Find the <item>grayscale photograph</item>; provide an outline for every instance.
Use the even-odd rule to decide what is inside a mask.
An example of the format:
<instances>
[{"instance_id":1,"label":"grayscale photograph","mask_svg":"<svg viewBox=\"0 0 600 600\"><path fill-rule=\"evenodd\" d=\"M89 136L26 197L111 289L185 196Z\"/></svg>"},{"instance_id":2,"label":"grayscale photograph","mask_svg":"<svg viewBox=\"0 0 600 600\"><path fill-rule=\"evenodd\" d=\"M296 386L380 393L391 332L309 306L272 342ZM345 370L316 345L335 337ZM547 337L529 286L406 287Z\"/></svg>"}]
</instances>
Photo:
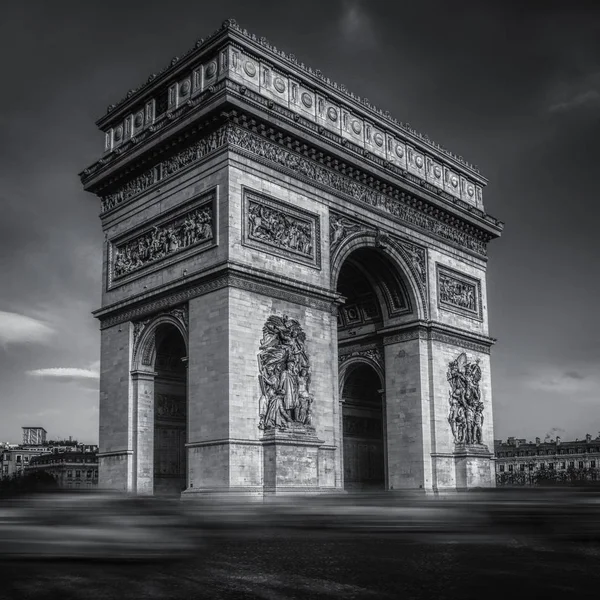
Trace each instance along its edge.
<instances>
[{"instance_id":1,"label":"grayscale photograph","mask_svg":"<svg viewBox=\"0 0 600 600\"><path fill-rule=\"evenodd\" d=\"M0 19L3 85L0 113L0 600L368 599L597 598L600 581L600 364L598 192L600 121L600 4L591 1L549 2L357 0L169 0L6 0Z\"/></svg>"}]
</instances>

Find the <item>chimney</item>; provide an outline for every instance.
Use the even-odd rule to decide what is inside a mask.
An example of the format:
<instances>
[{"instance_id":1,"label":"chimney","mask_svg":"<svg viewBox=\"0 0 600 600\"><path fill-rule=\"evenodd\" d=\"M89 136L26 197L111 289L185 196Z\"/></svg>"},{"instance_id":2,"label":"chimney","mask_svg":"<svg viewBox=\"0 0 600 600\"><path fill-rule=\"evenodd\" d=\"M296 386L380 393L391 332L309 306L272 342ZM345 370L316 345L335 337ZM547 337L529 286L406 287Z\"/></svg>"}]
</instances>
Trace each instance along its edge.
<instances>
[{"instance_id":1,"label":"chimney","mask_svg":"<svg viewBox=\"0 0 600 600\"><path fill-rule=\"evenodd\" d=\"M591 434L586 434L586 442L589 443L590 443L592 438L591 439Z\"/></svg>"},{"instance_id":2,"label":"chimney","mask_svg":"<svg viewBox=\"0 0 600 600\"><path fill-rule=\"evenodd\" d=\"M538 437L536 437L535 440L536 445L540 445L541 441L540 443L540 438Z\"/></svg>"}]
</instances>

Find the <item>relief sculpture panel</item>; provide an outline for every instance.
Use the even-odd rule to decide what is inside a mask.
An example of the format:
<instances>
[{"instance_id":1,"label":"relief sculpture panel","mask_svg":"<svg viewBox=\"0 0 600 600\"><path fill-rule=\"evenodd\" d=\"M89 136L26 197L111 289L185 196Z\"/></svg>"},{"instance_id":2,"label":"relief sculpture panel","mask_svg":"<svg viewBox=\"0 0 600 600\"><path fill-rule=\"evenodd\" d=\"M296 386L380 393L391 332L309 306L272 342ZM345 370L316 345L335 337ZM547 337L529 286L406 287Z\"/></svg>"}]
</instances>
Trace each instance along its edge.
<instances>
[{"instance_id":1,"label":"relief sculpture panel","mask_svg":"<svg viewBox=\"0 0 600 600\"><path fill-rule=\"evenodd\" d=\"M313 266L320 267L320 232L318 216L285 204L245 189L244 194L244 244L249 246Z\"/></svg>"},{"instance_id":2,"label":"relief sculpture panel","mask_svg":"<svg viewBox=\"0 0 600 600\"><path fill-rule=\"evenodd\" d=\"M213 224L213 202L208 202L168 221L159 224L127 240L112 246L112 261L111 282L119 279L142 269L152 264L190 248L204 245L211 246L214 239Z\"/></svg>"},{"instance_id":3,"label":"relief sculpture panel","mask_svg":"<svg viewBox=\"0 0 600 600\"><path fill-rule=\"evenodd\" d=\"M440 308L454 312L473 318L482 320L481 292L481 286L479 280L474 279L441 266L437 264L437 275L438 301Z\"/></svg>"}]
</instances>

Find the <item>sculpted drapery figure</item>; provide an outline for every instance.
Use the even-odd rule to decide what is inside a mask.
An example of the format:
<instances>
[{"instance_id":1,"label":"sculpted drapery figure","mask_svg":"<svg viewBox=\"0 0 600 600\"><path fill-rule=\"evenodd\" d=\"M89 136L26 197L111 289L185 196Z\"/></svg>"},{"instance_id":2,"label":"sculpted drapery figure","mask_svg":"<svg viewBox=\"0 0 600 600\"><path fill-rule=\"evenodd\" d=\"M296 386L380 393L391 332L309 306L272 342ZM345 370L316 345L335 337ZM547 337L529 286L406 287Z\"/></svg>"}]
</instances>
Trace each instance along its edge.
<instances>
[{"instance_id":1,"label":"sculpted drapery figure","mask_svg":"<svg viewBox=\"0 0 600 600\"><path fill-rule=\"evenodd\" d=\"M479 365L479 358L475 361L469 361L465 353L461 353L454 361L450 362L447 376L451 389L449 395L450 410L448 419L455 442L469 445L482 444L482 429L484 420L483 411L484 407L481 397L479 386L481 378L481 369Z\"/></svg>"},{"instance_id":2,"label":"sculpted drapery figure","mask_svg":"<svg viewBox=\"0 0 600 600\"><path fill-rule=\"evenodd\" d=\"M310 381L310 368L309 361L305 348L305 334L297 320L291 319L286 315L282 317L272 315L267 320L263 328L263 335L258 356L259 380L261 392L259 403L259 428L264 431L275 428L283 431L294 424L310 426L312 419L312 408L313 398L309 391Z\"/></svg>"}]
</instances>

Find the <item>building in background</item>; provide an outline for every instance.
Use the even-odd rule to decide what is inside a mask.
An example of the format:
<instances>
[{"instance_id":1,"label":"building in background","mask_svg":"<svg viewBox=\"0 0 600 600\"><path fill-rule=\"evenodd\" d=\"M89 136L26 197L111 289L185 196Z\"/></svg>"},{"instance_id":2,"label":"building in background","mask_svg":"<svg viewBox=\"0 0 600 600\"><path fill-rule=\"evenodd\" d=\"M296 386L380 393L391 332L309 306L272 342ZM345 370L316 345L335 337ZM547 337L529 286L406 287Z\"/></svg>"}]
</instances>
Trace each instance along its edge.
<instances>
[{"instance_id":1,"label":"building in background","mask_svg":"<svg viewBox=\"0 0 600 600\"><path fill-rule=\"evenodd\" d=\"M535 439L535 443L509 436L506 442L496 439L494 443L496 461L496 485L529 485L556 482L587 481L600 479L600 433L595 439L588 433L584 440L562 441L558 436L554 439L546 439L543 443L539 437Z\"/></svg>"},{"instance_id":2,"label":"building in background","mask_svg":"<svg viewBox=\"0 0 600 600\"><path fill-rule=\"evenodd\" d=\"M47 431L42 427L22 427L23 432L22 445L42 445L46 443Z\"/></svg>"},{"instance_id":3,"label":"building in background","mask_svg":"<svg viewBox=\"0 0 600 600\"><path fill-rule=\"evenodd\" d=\"M44 458L50 456L68 455L68 459L63 460L64 464L78 463L81 455L85 455L85 463L93 465L96 460L98 445L82 444L70 436L68 440L46 440L47 432L43 427L22 427L23 433L23 444L0 443L0 480L22 475L26 473L34 458ZM92 472L97 471L97 467L91 466ZM60 463L47 463L51 465ZM41 464L46 464L43 460ZM89 469L85 469L86 474Z\"/></svg>"},{"instance_id":4,"label":"building in background","mask_svg":"<svg viewBox=\"0 0 600 600\"><path fill-rule=\"evenodd\" d=\"M53 477L59 488L68 489L92 489L98 486L98 460L97 453L98 447L90 445L85 446L81 445L76 451L53 452L33 457L29 462L25 470L25 474L37 472L45 472Z\"/></svg>"}]
</instances>

